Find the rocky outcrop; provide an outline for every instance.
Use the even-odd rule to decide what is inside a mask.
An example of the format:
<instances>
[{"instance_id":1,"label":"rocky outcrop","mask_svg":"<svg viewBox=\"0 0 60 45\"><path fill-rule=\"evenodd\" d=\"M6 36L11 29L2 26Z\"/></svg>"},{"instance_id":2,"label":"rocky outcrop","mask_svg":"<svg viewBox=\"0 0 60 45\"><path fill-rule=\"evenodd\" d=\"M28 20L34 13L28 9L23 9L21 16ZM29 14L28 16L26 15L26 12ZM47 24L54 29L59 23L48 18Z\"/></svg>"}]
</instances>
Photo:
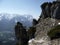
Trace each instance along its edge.
<instances>
[{"instance_id":1,"label":"rocky outcrop","mask_svg":"<svg viewBox=\"0 0 60 45\"><path fill-rule=\"evenodd\" d=\"M48 37L44 37L42 38L38 39L40 40L32 39L29 41L29 45L51 45L51 42L49 38Z\"/></svg>"},{"instance_id":2,"label":"rocky outcrop","mask_svg":"<svg viewBox=\"0 0 60 45\"><path fill-rule=\"evenodd\" d=\"M17 22L17 25L15 27L15 33L17 40L17 41L16 45L28 45L28 39L26 30L20 22Z\"/></svg>"},{"instance_id":3,"label":"rocky outcrop","mask_svg":"<svg viewBox=\"0 0 60 45\"><path fill-rule=\"evenodd\" d=\"M33 19L33 26L29 28L27 31L26 30L21 23L18 22L17 25L15 26L15 34L18 41L17 45L27 45L27 42L30 43L28 45L60 45L60 35L58 35L58 34L60 34L60 32L58 31L59 33L56 34L58 35L59 38L56 38L54 37L55 39L53 39L51 40L51 37L49 37L48 32L50 32L51 29L54 28L55 26L60 25L60 9L59 8L60 8L60 2L59 1L53 1L53 2L46 2L41 5L42 11L40 18L38 19L38 21L37 20ZM60 30L60 27L59 27L59 30ZM54 32L54 31L53 31ZM30 39L30 40L29 39ZM28 41L29 40L29 41Z\"/></svg>"},{"instance_id":4,"label":"rocky outcrop","mask_svg":"<svg viewBox=\"0 0 60 45\"><path fill-rule=\"evenodd\" d=\"M51 41L51 45L60 45L60 38L52 40Z\"/></svg>"},{"instance_id":5,"label":"rocky outcrop","mask_svg":"<svg viewBox=\"0 0 60 45\"><path fill-rule=\"evenodd\" d=\"M34 35L36 31L36 27L33 26L31 27L27 30L25 28L22 24L23 23L17 22L17 25L15 27L15 33L17 41L16 45L28 45L28 41L33 38L36 36ZM33 19L33 25L35 25L39 22L37 20Z\"/></svg>"},{"instance_id":6,"label":"rocky outcrop","mask_svg":"<svg viewBox=\"0 0 60 45\"><path fill-rule=\"evenodd\" d=\"M41 19L40 21L36 26L35 38L34 38L29 41L29 45L54 45L54 44L58 45L58 42L60 45L59 41L60 43L59 39L60 40L59 38L58 38L51 40L51 39L47 34L51 29L58 25L60 25L60 20L58 20L51 18L47 18L45 19Z\"/></svg>"},{"instance_id":7,"label":"rocky outcrop","mask_svg":"<svg viewBox=\"0 0 60 45\"><path fill-rule=\"evenodd\" d=\"M34 27L37 23L38 25L38 21L35 19L33 19L33 25Z\"/></svg>"},{"instance_id":8,"label":"rocky outcrop","mask_svg":"<svg viewBox=\"0 0 60 45\"><path fill-rule=\"evenodd\" d=\"M29 40L35 37L35 35L34 35L36 31L36 27L30 27L27 32L28 34Z\"/></svg>"},{"instance_id":9,"label":"rocky outcrop","mask_svg":"<svg viewBox=\"0 0 60 45\"><path fill-rule=\"evenodd\" d=\"M53 3L47 2L43 3L41 6L42 12L40 18L43 18L44 19L48 17L58 19L60 19L59 13L60 15L60 8L59 10L60 6L60 2L56 1L51 2Z\"/></svg>"},{"instance_id":10,"label":"rocky outcrop","mask_svg":"<svg viewBox=\"0 0 60 45\"><path fill-rule=\"evenodd\" d=\"M60 2L56 1L52 1L54 2L49 3L51 2L46 2L41 5L42 11L40 18L38 20L38 24L35 25L36 29L35 36L36 37L30 40L29 41L29 45L60 45L60 38L58 38L51 40L52 39L48 36L48 32L53 28L58 25L60 25L60 8L59 10L60 6ZM59 34L58 36L60 36ZM59 30L60 30L60 29L59 28Z\"/></svg>"},{"instance_id":11,"label":"rocky outcrop","mask_svg":"<svg viewBox=\"0 0 60 45\"><path fill-rule=\"evenodd\" d=\"M56 0L59 1L60 1L60 0Z\"/></svg>"}]
</instances>

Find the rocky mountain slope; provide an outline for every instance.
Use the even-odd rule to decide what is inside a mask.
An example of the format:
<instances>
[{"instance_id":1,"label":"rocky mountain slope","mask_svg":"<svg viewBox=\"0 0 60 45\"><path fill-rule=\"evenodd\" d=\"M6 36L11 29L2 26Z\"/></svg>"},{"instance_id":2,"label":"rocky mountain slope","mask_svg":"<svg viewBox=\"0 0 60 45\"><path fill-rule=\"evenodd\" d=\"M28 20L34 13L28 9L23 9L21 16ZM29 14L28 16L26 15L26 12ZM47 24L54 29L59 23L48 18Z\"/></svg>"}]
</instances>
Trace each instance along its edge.
<instances>
[{"instance_id":1,"label":"rocky mountain slope","mask_svg":"<svg viewBox=\"0 0 60 45\"><path fill-rule=\"evenodd\" d=\"M48 32L53 28L59 25L60 25L60 2L58 1L55 1L51 2L46 2L41 5L42 11L40 18L39 17L37 25L33 26L37 28L36 29L35 38L34 38L30 40L29 41L29 45L60 45L60 38L58 38L51 40L52 39L48 36ZM59 28L59 30L60 30L60 29ZM58 33L58 32L57 31L57 33Z\"/></svg>"}]
</instances>

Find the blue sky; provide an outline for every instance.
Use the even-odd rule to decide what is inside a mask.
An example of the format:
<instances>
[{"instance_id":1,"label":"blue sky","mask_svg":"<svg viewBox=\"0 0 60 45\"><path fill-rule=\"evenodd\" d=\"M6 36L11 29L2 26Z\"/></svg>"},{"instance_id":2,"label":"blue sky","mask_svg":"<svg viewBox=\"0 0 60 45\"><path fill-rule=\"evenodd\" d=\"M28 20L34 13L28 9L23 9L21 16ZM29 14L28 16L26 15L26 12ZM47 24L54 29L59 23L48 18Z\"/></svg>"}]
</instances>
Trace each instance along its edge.
<instances>
[{"instance_id":1,"label":"blue sky","mask_svg":"<svg viewBox=\"0 0 60 45\"><path fill-rule=\"evenodd\" d=\"M0 13L4 13L17 14L22 14L20 15L28 14L34 16L32 17L38 18L40 16L41 10L40 5L45 2L52 2L54 0L0 0Z\"/></svg>"}]
</instances>

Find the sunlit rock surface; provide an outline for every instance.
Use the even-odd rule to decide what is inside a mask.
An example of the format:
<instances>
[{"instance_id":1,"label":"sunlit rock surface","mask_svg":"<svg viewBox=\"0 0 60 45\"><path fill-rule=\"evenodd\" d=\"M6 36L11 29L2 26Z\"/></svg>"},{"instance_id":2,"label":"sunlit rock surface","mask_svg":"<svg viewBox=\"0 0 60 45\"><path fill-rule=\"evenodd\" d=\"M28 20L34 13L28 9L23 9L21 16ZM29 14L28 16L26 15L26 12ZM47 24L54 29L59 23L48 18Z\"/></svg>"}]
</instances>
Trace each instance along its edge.
<instances>
[{"instance_id":1,"label":"sunlit rock surface","mask_svg":"<svg viewBox=\"0 0 60 45\"><path fill-rule=\"evenodd\" d=\"M38 40L34 39L29 40L29 45L51 45L51 42L49 38L47 37L42 37L42 38Z\"/></svg>"},{"instance_id":2,"label":"sunlit rock surface","mask_svg":"<svg viewBox=\"0 0 60 45\"><path fill-rule=\"evenodd\" d=\"M58 25L60 25L60 2L55 1L50 3L48 2L47 2L41 5L42 11L40 18L38 20L38 24L35 25L36 29L35 36L36 37L30 40L29 39L29 43L28 41L29 45L60 45L60 38L58 38L51 40L51 39L47 34L51 29ZM50 6L49 7L49 5L50 5Z\"/></svg>"}]
</instances>

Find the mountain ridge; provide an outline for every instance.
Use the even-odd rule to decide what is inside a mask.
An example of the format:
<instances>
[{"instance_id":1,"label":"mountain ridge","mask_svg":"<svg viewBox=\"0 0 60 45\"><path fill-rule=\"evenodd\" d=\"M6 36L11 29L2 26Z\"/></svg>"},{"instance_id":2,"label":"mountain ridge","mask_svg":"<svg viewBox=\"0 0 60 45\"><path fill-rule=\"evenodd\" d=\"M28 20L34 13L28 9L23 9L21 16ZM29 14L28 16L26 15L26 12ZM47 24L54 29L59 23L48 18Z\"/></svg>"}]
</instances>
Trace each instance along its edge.
<instances>
[{"instance_id":1,"label":"mountain ridge","mask_svg":"<svg viewBox=\"0 0 60 45\"><path fill-rule=\"evenodd\" d=\"M33 18L31 15L24 15L12 14L4 13L0 13L0 31L4 30L3 31L6 30L4 31L8 30L6 31L10 30L8 31L12 30L10 31L14 30L14 27L17 21L18 23L18 21L21 22L24 26L28 27L32 26L32 22ZM4 26L4 29L3 28Z\"/></svg>"}]
</instances>

